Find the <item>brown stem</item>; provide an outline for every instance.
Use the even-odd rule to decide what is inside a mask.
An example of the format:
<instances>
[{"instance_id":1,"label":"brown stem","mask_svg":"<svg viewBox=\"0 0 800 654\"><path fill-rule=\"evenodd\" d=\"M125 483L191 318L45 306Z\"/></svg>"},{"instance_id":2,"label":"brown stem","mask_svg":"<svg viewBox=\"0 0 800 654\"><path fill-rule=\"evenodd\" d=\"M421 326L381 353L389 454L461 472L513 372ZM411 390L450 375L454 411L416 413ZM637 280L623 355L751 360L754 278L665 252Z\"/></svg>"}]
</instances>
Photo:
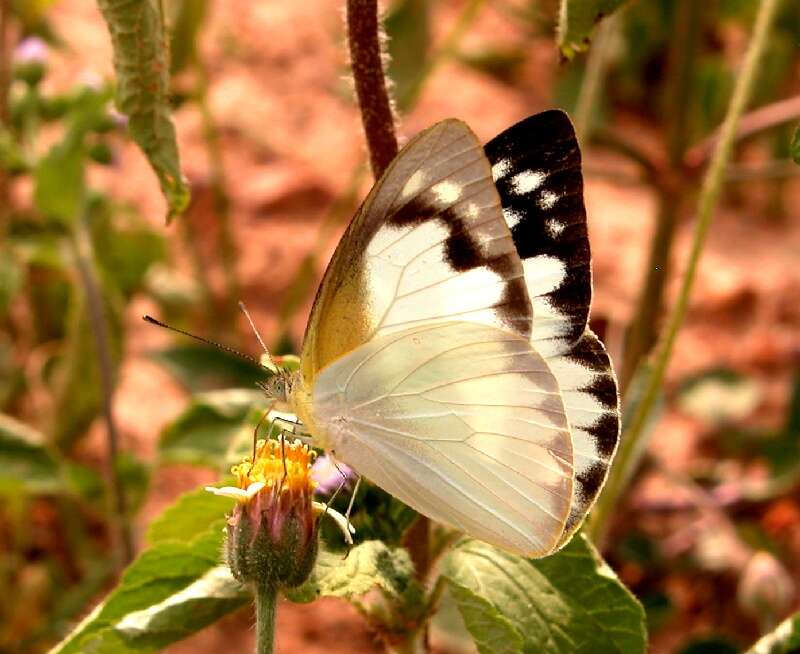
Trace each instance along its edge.
<instances>
[{"instance_id":1,"label":"brown stem","mask_svg":"<svg viewBox=\"0 0 800 654\"><path fill-rule=\"evenodd\" d=\"M377 0L347 0L347 15L348 39L354 81L373 172L376 179L380 177L398 152L393 113L384 73ZM406 535L405 543L415 568L418 578L423 579L430 565L430 530L429 519L420 515ZM423 630L422 641L427 643L427 632Z\"/></svg>"},{"instance_id":2,"label":"brown stem","mask_svg":"<svg viewBox=\"0 0 800 654\"><path fill-rule=\"evenodd\" d=\"M76 266L84 289L92 335L94 339L103 397L103 407L109 453L108 472L121 549L121 556L123 565L130 563L135 555L130 524L127 515L127 507L122 480L119 474L119 436L113 412L114 374L107 318L104 310L102 295L92 268L92 259L91 244L82 224L75 237L75 254Z\"/></svg>"},{"instance_id":3,"label":"brown stem","mask_svg":"<svg viewBox=\"0 0 800 654\"><path fill-rule=\"evenodd\" d=\"M347 0L347 21L349 48L356 93L368 146L373 173L377 180L398 152L398 146L395 132L394 117L384 75L377 2L376 0Z\"/></svg>"}]
</instances>

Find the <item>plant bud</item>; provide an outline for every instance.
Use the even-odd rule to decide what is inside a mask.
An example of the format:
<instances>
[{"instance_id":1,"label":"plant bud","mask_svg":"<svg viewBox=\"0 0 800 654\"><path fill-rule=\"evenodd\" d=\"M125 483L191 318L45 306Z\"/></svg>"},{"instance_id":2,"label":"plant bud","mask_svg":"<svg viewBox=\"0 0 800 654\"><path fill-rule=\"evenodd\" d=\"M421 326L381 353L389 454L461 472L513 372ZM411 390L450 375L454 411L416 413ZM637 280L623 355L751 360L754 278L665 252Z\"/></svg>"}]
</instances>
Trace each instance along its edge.
<instances>
[{"instance_id":1,"label":"plant bud","mask_svg":"<svg viewBox=\"0 0 800 654\"><path fill-rule=\"evenodd\" d=\"M781 563L771 554L765 551L759 551L752 556L745 567L739 582L737 599L743 611L757 618L766 627L774 626L790 608L795 592L795 587L790 575Z\"/></svg>"},{"instance_id":2,"label":"plant bud","mask_svg":"<svg viewBox=\"0 0 800 654\"><path fill-rule=\"evenodd\" d=\"M32 36L21 41L13 53L13 70L15 78L22 80L30 86L37 86L44 76L48 57L48 46L42 39Z\"/></svg>"}]
</instances>

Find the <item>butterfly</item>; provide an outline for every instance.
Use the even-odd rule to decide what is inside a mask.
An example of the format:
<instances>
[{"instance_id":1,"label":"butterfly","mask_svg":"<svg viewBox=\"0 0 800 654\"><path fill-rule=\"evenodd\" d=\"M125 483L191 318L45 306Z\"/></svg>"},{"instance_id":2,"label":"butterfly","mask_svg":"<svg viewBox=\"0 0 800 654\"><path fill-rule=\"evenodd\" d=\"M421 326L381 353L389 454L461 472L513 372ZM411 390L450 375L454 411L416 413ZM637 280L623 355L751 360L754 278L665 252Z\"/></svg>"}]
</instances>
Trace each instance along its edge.
<instances>
[{"instance_id":1,"label":"butterfly","mask_svg":"<svg viewBox=\"0 0 800 654\"><path fill-rule=\"evenodd\" d=\"M582 522L603 485L619 436L619 400L614 372L603 345L587 326L591 294L591 275L579 147L571 123L564 112L553 110L534 115L507 129L483 147L466 123L452 118L436 124L409 141L374 186L338 244L317 293L309 319L297 372L280 371L268 386L271 395L288 402L314 443L422 514L506 550L532 557L546 556L565 544Z\"/></svg>"}]
</instances>

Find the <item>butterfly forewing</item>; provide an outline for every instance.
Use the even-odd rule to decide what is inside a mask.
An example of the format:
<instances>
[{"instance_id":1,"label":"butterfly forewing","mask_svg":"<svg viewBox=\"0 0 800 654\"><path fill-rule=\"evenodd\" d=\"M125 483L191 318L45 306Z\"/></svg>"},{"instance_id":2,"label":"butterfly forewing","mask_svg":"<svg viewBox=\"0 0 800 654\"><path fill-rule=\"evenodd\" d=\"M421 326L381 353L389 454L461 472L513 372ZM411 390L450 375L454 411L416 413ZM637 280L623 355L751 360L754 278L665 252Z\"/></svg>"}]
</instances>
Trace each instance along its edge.
<instances>
[{"instance_id":1,"label":"butterfly forewing","mask_svg":"<svg viewBox=\"0 0 800 654\"><path fill-rule=\"evenodd\" d=\"M303 350L303 375L310 384L322 368L376 336L424 324L456 319L494 325L529 338L531 333L532 309L525 286L523 268L503 216L487 158L472 131L461 121L447 120L423 132L406 146L374 188L340 242L320 288L309 323Z\"/></svg>"},{"instance_id":2,"label":"butterfly forewing","mask_svg":"<svg viewBox=\"0 0 800 654\"><path fill-rule=\"evenodd\" d=\"M563 111L549 111L529 117L500 134L485 146L501 200L503 212L523 264L528 293L533 305L534 315L531 342L544 357L558 381L570 424L575 452L575 481L573 506L562 540L566 541L579 525L602 487L619 436L619 407L615 377L603 345L586 327L591 298L590 254L584 205L580 153L572 125Z\"/></svg>"}]
</instances>

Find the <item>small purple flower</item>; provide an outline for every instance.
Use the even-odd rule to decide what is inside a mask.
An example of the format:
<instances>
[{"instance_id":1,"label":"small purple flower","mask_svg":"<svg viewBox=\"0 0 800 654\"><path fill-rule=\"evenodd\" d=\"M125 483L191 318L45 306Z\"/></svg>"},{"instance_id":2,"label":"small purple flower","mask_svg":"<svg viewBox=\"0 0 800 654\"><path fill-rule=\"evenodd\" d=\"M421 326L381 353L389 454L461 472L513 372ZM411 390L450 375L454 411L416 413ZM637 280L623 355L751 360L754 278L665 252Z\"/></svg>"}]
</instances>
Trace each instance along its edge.
<instances>
[{"instance_id":1,"label":"small purple flower","mask_svg":"<svg viewBox=\"0 0 800 654\"><path fill-rule=\"evenodd\" d=\"M114 127L120 130L127 130L129 123L129 117L126 115L113 108L109 111L109 115L114 125Z\"/></svg>"},{"instance_id":2,"label":"small purple flower","mask_svg":"<svg viewBox=\"0 0 800 654\"><path fill-rule=\"evenodd\" d=\"M334 463L332 459L326 455L320 455L314 462L311 469L311 477L316 483L315 494L328 495L336 491L341 485L348 486L357 475L350 467L340 462Z\"/></svg>"},{"instance_id":3,"label":"small purple flower","mask_svg":"<svg viewBox=\"0 0 800 654\"><path fill-rule=\"evenodd\" d=\"M47 63L49 49L47 43L37 36L32 36L24 39L18 44L13 53L13 59L16 64L39 64L43 65Z\"/></svg>"}]
</instances>

